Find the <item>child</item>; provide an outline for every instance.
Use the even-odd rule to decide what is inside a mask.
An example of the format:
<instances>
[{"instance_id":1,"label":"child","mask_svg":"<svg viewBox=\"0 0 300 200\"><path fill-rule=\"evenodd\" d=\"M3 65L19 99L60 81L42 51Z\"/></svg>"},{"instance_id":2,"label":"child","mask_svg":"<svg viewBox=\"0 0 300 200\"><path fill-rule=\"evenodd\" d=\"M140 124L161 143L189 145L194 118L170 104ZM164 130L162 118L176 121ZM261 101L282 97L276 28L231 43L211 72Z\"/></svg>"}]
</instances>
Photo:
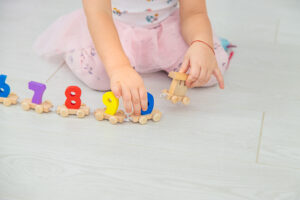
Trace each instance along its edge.
<instances>
[{"instance_id":1,"label":"child","mask_svg":"<svg viewBox=\"0 0 300 200\"><path fill-rule=\"evenodd\" d=\"M107 90L111 89L117 98L123 97L125 112L132 113L132 107L135 114L139 115L141 110L147 110L147 93L142 78L138 73L148 73L162 70L168 72L173 71L188 72L188 78L186 84L189 88L215 85L218 81L220 89L225 87L222 75L228 67L228 56L217 37L213 36L211 25L207 13L205 0L83 0L84 11L79 10L62 17L45 31L36 42L35 47L39 55L49 59L58 58L65 62L77 77L90 87L97 90Z\"/></svg>"}]
</instances>

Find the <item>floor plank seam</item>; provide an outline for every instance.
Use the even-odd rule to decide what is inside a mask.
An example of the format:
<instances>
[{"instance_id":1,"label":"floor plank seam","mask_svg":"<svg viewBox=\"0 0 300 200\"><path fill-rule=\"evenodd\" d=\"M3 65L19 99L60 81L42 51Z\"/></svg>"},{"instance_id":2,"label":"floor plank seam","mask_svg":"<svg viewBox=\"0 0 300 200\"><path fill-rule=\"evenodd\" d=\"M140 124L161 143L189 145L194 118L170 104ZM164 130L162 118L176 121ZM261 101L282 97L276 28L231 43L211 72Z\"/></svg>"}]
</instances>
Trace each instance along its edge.
<instances>
[{"instance_id":1,"label":"floor plank seam","mask_svg":"<svg viewBox=\"0 0 300 200\"><path fill-rule=\"evenodd\" d=\"M296 171L300 170L300 168L294 167L283 165L274 164L262 162L259 162L258 164L263 166L274 167L282 169L283 169L298 170Z\"/></svg>"},{"instance_id":2,"label":"floor plank seam","mask_svg":"<svg viewBox=\"0 0 300 200\"><path fill-rule=\"evenodd\" d=\"M275 30L274 43L275 45L278 44L278 36L280 25L281 20L279 18L276 24Z\"/></svg>"},{"instance_id":3,"label":"floor plank seam","mask_svg":"<svg viewBox=\"0 0 300 200\"><path fill-rule=\"evenodd\" d=\"M260 132L258 142L257 150L256 159L256 160L257 165L259 161L259 157L261 145L262 137L264 122L265 116L265 112L263 112L262 117Z\"/></svg>"},{"instance_id":4,"label":"floor plank seam","mask_svg":"<svg viewBox=\"0 0 300 200\"><path fill-rule=\"evenodd\" d=\"M65 64L65 62L62 62L61 66L60 64L59 66L48 78L46 81L47 84L57 73L60 69L62 69Z\"/></svg>"}]
</instances>

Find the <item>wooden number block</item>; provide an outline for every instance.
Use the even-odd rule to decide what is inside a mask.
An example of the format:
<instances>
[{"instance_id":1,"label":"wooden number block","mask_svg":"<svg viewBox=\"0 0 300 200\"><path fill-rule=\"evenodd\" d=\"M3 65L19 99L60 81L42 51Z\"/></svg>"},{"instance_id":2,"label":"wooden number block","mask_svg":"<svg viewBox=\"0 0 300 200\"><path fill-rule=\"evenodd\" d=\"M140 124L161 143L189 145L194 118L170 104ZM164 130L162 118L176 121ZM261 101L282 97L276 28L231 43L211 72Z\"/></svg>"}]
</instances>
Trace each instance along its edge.
<instances>
[{"instance_id":1,"label":"wooden number block","mask_svg":"<svg viewBox=\"0 0 300 200\"><path fill-rule=\"evenodd\" d=\"M77 115L78 118L84 118L84 117L89 115L90 113L90 108L85 105L86 104L81 103L81 98L80 100L81 94L81 90L79 87L75 86L69 86L65 91L65 95L67 98L64 105L60 106L58 106L57 110L57 114L62 115L60 116L66 117L70 115Z\"/></svg>"},{"instance_id":2,"label":"wooden number block","mask_svg":"<svg viewBox=\"0 0 300 200\"><path fill-rule=\"evenodd\" d=\"M152 119L155 123L156 122L160 121L162 114L159 110L153 110L154 106L154 98L152 94L148 92L147 94L148 100L148 107L147 111L141 111L141 115L137 115L133 114L130 116L130 120L135 123L139 122L141 125L146 124L148 120Z\"/></svg>"},{"instance_id":3,"label":"wooden number block","mask_svg":"<svg viewBox=\"0 0 300 200\"><path fill-rule=\"evenodd\" d=\"M147 95L148 105L148 109L145 111L142 110L141 113L141 115L148 115L152 113L154 106L154 98L152 94L148 92Z\"/></svg>"},{"instance_id":4,"label":"wooden number block","mask_svg":"<svg viewBox=\"0 0 300 200\"><path fill-rule=\"evenodd\" d=\"M34 91L34 94L32 99L31 102L35 104L42 104L42 101L43 95L46 89L46 85L44 84L32 81L31 80L28 84L28 87L29 89Z\"/></svg>"},{"instance_id":5,"label":"wooden number block","mask_svg":"<svg viewBox=\"0 0 300 200\"><path fill-rule=\"evenodd\" d=\"M7 76L8 75L5 75L1 74L0 77L0 97L5 98L7 98L9 96L10 92L10 86L6 83L5 83Z\"/></svg>"},{"instance_id":6,"label":"wooden number block","mask_svg":"<svg viewBox=\"0 0 300 200\"><path fill-rule=\"evenodd\" d=\"M23 110L28 111L31 109L35 110L36 112L40 114L42 113L46 113L50 112L52 107L53 107L52 103L50 101L46 101L42 102L43 95L46 89L46 85L44 84L33 81L31 81L28 83L28 87L29 89L34 91L34 94L32 99L24 99L21 103Z\"/></svg>"},{"instance_id":7,"label":"wooden number block","mask_svg":"<svg viewBox=\"0 0 300 200\"><path fill-rule=\"evenodd\" d=\"M53 107L52 103L49 101L44 101L44 102L40 104L32 103L32 99L24 99L21 103L21 105L23 109L23 110L28 111L31 109L35 110L36 112L40 114L42 113L46 113L50 112L52 107Z\"/></svg>"},{"instance_id":8,"label":"wooden number block","mask_svg":"<svg viewBox=\"0 0 300 200\"><path fill-rule=\"evenodd\" d=\"M155 122L156 122L160 121L162 114L159 110L153 110L152 113L145 115L133 115L135 114L130 115L130 120L135 123L139 123L143 125L147 123L147 121L151 119Z\"/></svg>"},{"instance_id":9,"label":"wooden number block","mask_svg":"<svg viewBox=\"0 0 300 200\"><path fill-rule=\"evenodd\" d=\"M108 114L104 111L106 111L105 107L104 109L96 109L96 111L94 113L95 118L99 121L105 120L103 119L110 120L108 121L112 124L123 123L126 117L125 113L123 112L125 111L119 110L113 115Z\"/></svg>"},{"instance_id":10,"label":"wooden number block","mask_svg":"<svg viewBox=\"0 0 300 200\"><path fill-rule=\"evenodd\" d=\"M103 95L102 100L105 106L107 107L103 109L97 109L94 113L95 118L99 121L101 121L105 119L108 120L112 124L123 123L126 117L124 111L120 110L118 112L119 103L119 99L118 99L114 96L113 92L107 92Z\"/></svg>"},{"instance_id":11,"label":"wooden number block","mask_svg":"<svg viewBox=\"0 0 300 200\"><path fill-rule=\"evenodd\" d=\"M103 95L102 100L104 104L105 105L106 105L105 113L111 115L115 115L116 111L117 112L119 105L119 99L118 99L114 96L113 92L107 92Z\"/></svg>"},{"instance_id":12,"label":"wooden number block","mask_svg":"<svg viewBox=\"0 0 300 200\"><path fill-rule=\"evenodd\" d=\"M81 98L80 100L81 94L81 89L79 87L75 86L70 86L66 88L65 95L67 98L65 102L65 106L69 109L79 109L81 106Z\"/></svg>"},{"instance_id":13,"label":"wooden number block","mask_svg":"<svg viewBox=\"0 0 300 200\"><path fill-rule=\"evenodd\" d=\"M84 118L84 117L89 115L90 111L89 107L88 107L84 104L82 104L79 109L70 109L65 106L67 105L58 106L57 110L57 114L61 115L63 117L68 117L70 115L75 115L79 118Z\"/></svg>"},{"instance_id":14,"label":"wooden number block","mask_svg":"<svg viewBox=\"0 0 300 200\"><path fill-rule=\"evenodd\" d=\"M7 75L1 74L0 77L0 103L2 103L6 106L14 105L17 104L18 97L15 93L11 93L10 87L6 82Z\"/></svg>"},{"instance_id":15,"label":"wooden number block","mask_svg":"<svg viewBox=\"0 0 300 200\"><path fill-rule=\"evenodd\" d=\"M14 105L17 104L18 97L15 93L11 93L7 96L9 97L4 98L6 97L0 97L0 103L2 103L6 106Z\"/></svg>"},{"instance_id":16,"label":"wooden number block","mask_svg":"<svg viewBox=\"0 0 300 200\"><path fill-rule=\"evenodd\" d=\"M170 100L175 104L179 102L181 102L185 105L187 105L190 103L190 99L186 96L187 91L187 87L185 84L185 82L187 78L187 74L183 73L175 72L170 72L169 75L169 77L173 78L169 90L163 90L162 93L166 95L166 99Z\"/></svg>"}]
</instances>

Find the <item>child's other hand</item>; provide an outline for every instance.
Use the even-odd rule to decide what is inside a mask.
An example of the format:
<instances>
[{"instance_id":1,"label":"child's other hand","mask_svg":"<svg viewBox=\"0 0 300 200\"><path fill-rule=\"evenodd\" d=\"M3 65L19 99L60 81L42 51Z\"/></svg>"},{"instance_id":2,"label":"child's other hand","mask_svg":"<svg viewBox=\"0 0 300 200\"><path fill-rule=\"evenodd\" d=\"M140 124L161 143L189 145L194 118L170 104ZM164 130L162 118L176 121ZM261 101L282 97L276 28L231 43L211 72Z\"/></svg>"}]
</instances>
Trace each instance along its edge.
<instances>
[{"instance_id":1,"label":"child's other hand","mask_svg":"<svg viewBox=\"0 0 300 200\"><path fill-rule=\"evenodd\" d=\"M115 96L118 98L122 97L125 110L128 114L132 112L132 108L133 106L134 114L136 115L140 115L141 111L141 109L146 112L148 105L147 96L147 92L144 85L143 81L140 75L130 66L123 66L119 68L118 68L111 73L110 81L111 87L111 89Z\"/></svg>"},{"instance_id":2,"label":"child's other hand","mask_svg":"<svg viewBox=\"0 0 300 200\"><path fill-rule=\"evenodd\" d=\"M214 54L209 47L204 44L197 42L193 44L192 44L188 50L186 54L180 70L179 72L185 73L190 69L189 73L188 78L186 81L186 85L190 88L203 86L204 85L209 81L212 74L215 76L218 82L221 89L224 89L224 82L222 74L218 67L218 65Z\"/></svg>"}]
</instances>

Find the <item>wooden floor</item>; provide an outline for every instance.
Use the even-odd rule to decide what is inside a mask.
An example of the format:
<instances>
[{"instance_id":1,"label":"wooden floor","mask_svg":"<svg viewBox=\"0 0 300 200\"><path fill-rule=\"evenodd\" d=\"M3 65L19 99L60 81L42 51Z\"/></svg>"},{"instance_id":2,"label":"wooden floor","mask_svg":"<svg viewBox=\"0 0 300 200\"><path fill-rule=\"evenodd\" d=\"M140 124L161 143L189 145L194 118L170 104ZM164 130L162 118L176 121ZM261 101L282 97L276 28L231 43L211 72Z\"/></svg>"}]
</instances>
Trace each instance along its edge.
<instances>
[{"instance_id":1,"label":"wooden floor","mask_svg":"<svg viewBox=\"0 0 300 200\"><path fill-rule=\"evenodd\" d=\"M164 113L160 123L151 122L144 126L128 123L112 127L109 123L96 121L92 115L82 120L72 117L65 119L54 113L39 115L33 112L24 112L19 105L7 108L0 104L0 200L80 200L84 199L127 200L183 200L300 200L300 23L300 2L296 0L209 0L208 7L215 32L237 44L238 48L230 69L226 75L226 89L222 91L215 87L211 88L190 90L191 105L187 107L173 105L159 97L161 90L169 87L170 81L164 73L143 75L147 87L155 97L156 107ZM8 75L7 81L13 90L23 99L32 96L32 91L27 89L27 83L32 80L48 84L44 98L52 101L56 107L65 101L64 89L71 84L79 85L83 91L82 99L92 110L105 106L101 103L103 93L90 90L74 77L66 66L50 64L38 58L32 50L33 40L56 18L81 6L80 0L25 0L0 0L0 72Z\"/></svg>"}]
</instances>

